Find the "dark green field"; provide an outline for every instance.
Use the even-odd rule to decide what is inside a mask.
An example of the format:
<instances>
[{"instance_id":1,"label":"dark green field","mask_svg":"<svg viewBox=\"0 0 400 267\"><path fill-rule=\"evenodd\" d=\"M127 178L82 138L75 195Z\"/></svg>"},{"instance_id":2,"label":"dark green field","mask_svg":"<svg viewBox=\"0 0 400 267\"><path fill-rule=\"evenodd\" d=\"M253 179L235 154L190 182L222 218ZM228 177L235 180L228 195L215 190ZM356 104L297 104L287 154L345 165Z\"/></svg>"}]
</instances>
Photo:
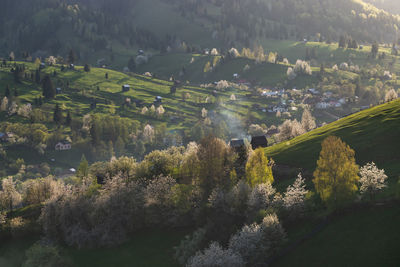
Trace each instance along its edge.
<instances>
[{"instance_id":1,"label":"dark green field","mask_svg":"<svg viewBox=\"0 0 400 267\"><path fill-rule=\"evenodd\" d=\"M179 265L173 259L174 252L173 247L178 245L181 239L191 231L187 230L160 230L158 231L144 231L139 233L128 242L120 246L110 249L106 248L100 249L81 249L65 248L61 250L62 255L70 260L76 267L106 267L113 266L124 267L133 266L138 267L157 266L174 267ZM19 267L25 261L25 251L38 240L38 237L31 237L23 239L16 239L0 245L0 267Z\"/></svg>"},{"instance_id":2,"label":"dark green field","mask_svg":"<svg viewBox=\"0 0 400 267\"><path fill-rule=\"evenodd\" d=\"M315 236L301 244L272 265L281 267L290 266L394 266L399 266L400 260L399 248L400 232L398 228L400 224L400 208L398 204L388 207L374 207L360 211L355 211L347 215L335 219L330 223L320 232Z\"/></svg>"}]
</instances>

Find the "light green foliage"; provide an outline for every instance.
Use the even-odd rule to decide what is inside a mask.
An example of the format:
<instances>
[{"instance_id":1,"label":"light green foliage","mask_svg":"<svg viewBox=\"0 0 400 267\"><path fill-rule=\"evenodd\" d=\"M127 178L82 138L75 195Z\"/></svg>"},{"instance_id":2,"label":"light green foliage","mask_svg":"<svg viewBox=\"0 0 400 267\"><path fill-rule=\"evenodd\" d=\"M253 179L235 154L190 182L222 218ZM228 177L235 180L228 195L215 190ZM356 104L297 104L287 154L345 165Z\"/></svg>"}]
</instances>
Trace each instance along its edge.
<instances>
[{"instance_id":1,"label":"light green foliage","mask_svg":"<svg viewBox=\"0 0 400 267\"><path fill-rule=\"evenodd\" d=\"M246 177L249 184L254 187L254 186L268 182L268 183L272 184L274 181L272 170L272 168L269 163L269 161L264 152L263 148L258 148L251 154L246 165Z\"/></svg>"}]
</instances>

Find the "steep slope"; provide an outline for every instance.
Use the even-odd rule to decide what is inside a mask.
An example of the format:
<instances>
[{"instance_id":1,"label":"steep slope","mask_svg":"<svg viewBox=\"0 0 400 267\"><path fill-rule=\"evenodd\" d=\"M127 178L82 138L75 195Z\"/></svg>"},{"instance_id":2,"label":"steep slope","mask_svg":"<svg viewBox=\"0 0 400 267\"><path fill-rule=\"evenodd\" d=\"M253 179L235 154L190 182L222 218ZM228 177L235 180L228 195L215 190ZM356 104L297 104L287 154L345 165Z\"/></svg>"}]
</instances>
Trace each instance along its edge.
<instances>
[{"instance_id":1,"label":"steep slope","mask_svg":"<svg viewBox=\"0 0 400 267\"><path fill-rule=\"evenodd\" d=\"M268 148L266 150L267 155L273 157L278 164L282 164L314 170L321 148L321 142L327 137L333 135L341 138L355 150L356 154L356 159L359 164L374 161L379 167L384 168L389 175L396 177L400 174L400 141L400 100L396 100L352 115L293 139Z\"/></svg>"}]
</instances>

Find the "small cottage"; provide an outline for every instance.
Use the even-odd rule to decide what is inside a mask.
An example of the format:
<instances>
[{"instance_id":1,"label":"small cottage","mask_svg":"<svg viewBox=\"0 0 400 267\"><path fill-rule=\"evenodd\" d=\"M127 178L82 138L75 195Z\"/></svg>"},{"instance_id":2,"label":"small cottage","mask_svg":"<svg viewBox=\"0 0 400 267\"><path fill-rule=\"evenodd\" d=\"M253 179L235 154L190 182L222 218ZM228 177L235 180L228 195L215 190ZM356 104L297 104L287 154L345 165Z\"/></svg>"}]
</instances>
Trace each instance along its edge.
<instances>
[{"instance_id":1,"label":"small cottage","mask_svg":"<svg viewBox=\"0 0 400 267\"><path fill-rule=\"evenodd\" d=\"M262 135L264 136L258 136L252 137L251 143L252 147L253 151L254 150L261 147L263 148L268 147L268 142L266 136Z\"/></svg>"},{"instance_id":2,"label":"small cottage","mask_svg":"<svg viewBox=\"0 0 400 267\"><path fill-rule=\"evenodd\" d=\"M124 92L128 92L130 89L130 85L126 84L122 86L122 91Z\"/></svg>"},{"instance_id":3,"label":"small cottage","mask_svg":"<svg viewBox=\"0 0 400 267\"><path fill-rule=\"evenodd\" d=\"M58 143L55 146L55 150L57 151L61 151L70 150L72 147L71 143L67 141L62 141Z\"/></svg>"},{"instance_id":4,"label":"small cottage","mask_svg":"<svg viewBox=\"0 0 400 267\"><path fill-rule=\"evenodd\" d=\"M6 133L0 133L0 142L7 142L8 137Z\"/></svg>"},{"instance_id":5,"label":"small cottage","mask_svg":"<svg viewBox=\"0 0 400 267\"><path fill-rule=\"evenodd\" d=\"M242 139L232 139L230 142L230 147L234 149L236 149L241 148L245 146L244 140Z\"/></svg>"}]
</instances>

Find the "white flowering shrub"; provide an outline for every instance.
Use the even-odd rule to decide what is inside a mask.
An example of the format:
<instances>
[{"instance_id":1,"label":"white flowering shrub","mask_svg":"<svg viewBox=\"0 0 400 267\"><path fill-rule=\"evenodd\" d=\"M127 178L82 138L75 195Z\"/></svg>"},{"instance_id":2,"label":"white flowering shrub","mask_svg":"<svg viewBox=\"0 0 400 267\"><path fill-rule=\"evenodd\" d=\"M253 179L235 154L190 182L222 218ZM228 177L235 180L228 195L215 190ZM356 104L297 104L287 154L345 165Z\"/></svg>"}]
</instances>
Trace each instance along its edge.
<instances>
[{"instance_id":1,"label":"white flowering shrub","mask_svg":"<svg viewBox=\"0 0 400 267\"><path fill-rule=\"evenodd\" d=\"M296 78L297 76L296 72L294 71L292 67L289 67L287 71L287 75L289 80L292 80Z\"/></svg>"},{"instance_id":2,"label":"white flowering shrub","mask_svg":"<svg viewBox=\"0 0 400 267\"><path fill-rule=\"evenodd\" d=\"M176 214L174 214L173 204L171 200L172 192L172 188L177 184L174 178L161 176L150 182L150 184L146 187L145 194L146 220L147 225L163 225L170 226L174 224L176 219Z\"/></svg>"},{"instance_id":3,"label":"white flowering shrub","mask_svg":"<svg viewBox=\"0 0 400 267\"><path fill-rule=\"evenodd\" d=\"M398 96L397 92L393 89L392 89L388 91L385 96L385 101L388 102L392 101L398 98Z\"/></svg>"},{"instance_id":4,"label":"white flowering shrub","mask_svg":"<svg viewBox=\"0 0 400 267\"><path fill-rule=\"evenodd\" d=\"M254 187L251 192L249 196L248 204L250 213L251 212L258 212L259 210L263 210L267 209L270 205L276 192L275 188L269 183L263 183L265 184L260 184Z\"/></svg>"},{"instance_id":5,"label":"white flowering shrub","mask_svg":"<svg viewBox=\"0 0 400 267\"><path fill-rule=\"evenodd\" d=\"M240 54L236 48L231 48L229 51L229 55L234 58L236 58L240 57Z\"/></svg>"},{"instance_id":6,"label":"white flowering shrub","mask_svg":"<svg viewBox=\"0 0 400 267\"><path fill-rule=\"evenodd\" d=\"M260 136L264 135L266 131L259 125L257 124L251 124L249 127L248 134L252 136Z\"/></svg>"},{"instance_id":7,"label":"white flowering shrub","mask_svg":"<svg viewBox=\"0 0 400 267\"><path fill-rule=\"evenodd\" d=\"M349 69L349 65L345 62L344 62L340 64L339 69L342 70L347 71Z\"/></svg>"},{"instance_id":8,"label":"white flowering shrub","mask_svg":"<svg viewBox=\"0 0 400 267\"><path fill-rule=\"evenodd\" d=\"M308 62L307 61L297 60L294 69L295 73L298 74L312 75L312 71L310 66Z\"/></svg>"},{"instance_id":9,"label":"white flowering shrub","mask_svg":"<svg viewBox=\"0 0 400 267\"><path fill-rule=\"evenodd\" d=\"M219 90L223 90L229 88L230 86L228 81L224 80L219 80L221 81L217 82L217 84L215 88Z\"/></svg>"},{"instance_id":10,"label":"white flowering shrub","mask_svg":"<svg viewBox=\"0 0 400 267\"><path fill-rule=\"evenodd\" d=\"M218 243L214 242L203 252L198 252L195 256L191 258L186 266L189 267L228 267L226 266L233 267L244 267L245 265L244 261L240 256L229 249L223 249Z\"/></svg>"},{"instance_id":11,"label":"white flowering shrub","mask_svg":"<svg viewBox=\"0 0 400 267\"><path fill-rule=\"evenodd\" d=\"M264 237L263 231L261 226L257 224L253 224L251 225L246 225L239 231L231 237L229 244L229 248L235 253L241 256L246 263L247 266L253 266L249 263L255 263L258 259L262 258L262 255L269 249L263 241Z\"/></svg>"},{"instance_id":12,"label":"white flowering shrub","mask_svg":"<svg viewBox=\"0 0 400 267\"><path fill-rule=\"evenodd\" d=\"M201 250L204 245L204 243L206 240L206 230L203 228L199 228L191 235L186 236L175 249L175 254L174 256L177 261L183 266L187 263L189 259L195 255L197 251Z\"/></svg>"},{"instance_id":13,"label":"white flowering shrub","mask_svg":"<svg viewBox=\"0 0 400 267\"><path fill-rule=\"evenodd\" d=\"M218 56L219 54L218 50L215 48L213 48L210 53L212 56Z\"/></svg>"},{"instance_id":14,"label":"white flowering shrub","mask_svg":"<svg viewBox=\"0 0 400 267\"><path fill-rule=\"evenodd\" d=\"M293 184L289 186L284 194L283 201L283 205L284 207L288 212L289 217L297 217L303 212L305 204L305 198L308 192L305 187L305 181L302 177L300 173L299 173L297 178Z\"/></svg>"},{"instance_id":15,"label":"white flowering shrub","mask_svg":"<svg viewBox=\"0 0 400 267\"><path fill-rule=\"evenodd\" d=\"M378 169L375 164L374 162L367 164L360 169L360 177L361 175L360 181L359 179L361 185L360 190L361 194L364 195L368 194L369 195L372 200L377 192L383 189L387 186L386 183L387 178L388 178L383 169Z\"/></svg>"}]
</instances>

